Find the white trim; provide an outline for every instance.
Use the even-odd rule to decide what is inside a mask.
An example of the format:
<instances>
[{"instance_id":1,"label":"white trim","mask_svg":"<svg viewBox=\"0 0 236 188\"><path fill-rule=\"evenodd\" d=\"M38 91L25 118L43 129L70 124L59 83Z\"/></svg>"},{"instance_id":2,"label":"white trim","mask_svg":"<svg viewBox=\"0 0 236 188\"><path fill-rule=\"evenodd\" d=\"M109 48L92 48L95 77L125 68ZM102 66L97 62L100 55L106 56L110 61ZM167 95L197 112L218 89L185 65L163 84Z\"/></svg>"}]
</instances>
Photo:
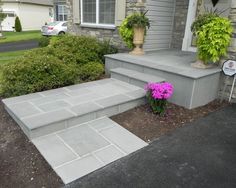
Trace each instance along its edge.
<instances>
[{"instance_id":1,"label":"white trim","mask_svg":"<svg viewBox=\"0 0 236 188\"><path fill-rule=\"evenodd\" d=\"M87 23L83 23L79 25L82 27L86 27L95 28L108 29L112 29L112 30L116 29L116 26L114 25L98 24Z\"/></svg>"},{"instance_id":2,"label":"white trim","mask_svg":"<svg viewBox=\"0 0 236 188\"><path fill-rule=\"evenodd\" d=\"M182 50L185 51L189 51L196 52L197 50L194 46L193 48L191 44L192 42L192 37L193 35L191 31L191 26L196 16L197 6L198 1L196 0L190 0L189 3L187 19L185 31L185 33L182 46Z\"/></svg>"},{"instance_id":3,"label":"white trim","mask_svg":"<svg viewBox=\"0 0 236 188\"><path fill-rule=\"evenodd\" d=\"M96 0L96 25L100 24L99 23L99 11L100 7L99 4L99 0Z\"/></svg>"},{"instance_id":4,"label":"white trim","mask_svg":"<svg viewBox=\"0 0 236 188\"><path fill-rule=\"evenodd\" d=\"M100 28L107 29L114 29L116 28L115 24L115 20L114 19L114 24L100 24L99 21L99 10L100 12L99 7L100 9L99 2L101 0L96 0L96 23L93 23L83 22L83 0L80 0L81 8L80 7L81 13L81 25L79 26L86 27Z\"/></svg>"}]
</instances>

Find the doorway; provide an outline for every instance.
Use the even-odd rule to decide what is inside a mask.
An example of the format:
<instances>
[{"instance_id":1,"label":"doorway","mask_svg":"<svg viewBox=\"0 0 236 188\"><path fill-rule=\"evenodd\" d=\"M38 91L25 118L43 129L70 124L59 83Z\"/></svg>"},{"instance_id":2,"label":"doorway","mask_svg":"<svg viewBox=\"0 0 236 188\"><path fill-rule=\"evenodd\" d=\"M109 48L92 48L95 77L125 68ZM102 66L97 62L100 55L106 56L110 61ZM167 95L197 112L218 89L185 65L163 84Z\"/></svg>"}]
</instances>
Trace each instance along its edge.
<instances>
[{"instance_id":1,"label":"doorway","mask_svg":"<svg viewBox=\"0 0 236 188\"><path fill-rule=\"evenodd\" d=\"M190 0L189 3L188 13L185 31L185 36L183 40L182 50L185 51L189 51L196 52L196 40L191 31L191 26L194 21L198 15L202 14L206 12L209 12L217 10L217 12L221 12L221 14L220 15L224 17L228 17L230 12L230 8L231 2L233 0L219 0L219 1L214 8L211 0Z\"/></svg>"}]
</instances>

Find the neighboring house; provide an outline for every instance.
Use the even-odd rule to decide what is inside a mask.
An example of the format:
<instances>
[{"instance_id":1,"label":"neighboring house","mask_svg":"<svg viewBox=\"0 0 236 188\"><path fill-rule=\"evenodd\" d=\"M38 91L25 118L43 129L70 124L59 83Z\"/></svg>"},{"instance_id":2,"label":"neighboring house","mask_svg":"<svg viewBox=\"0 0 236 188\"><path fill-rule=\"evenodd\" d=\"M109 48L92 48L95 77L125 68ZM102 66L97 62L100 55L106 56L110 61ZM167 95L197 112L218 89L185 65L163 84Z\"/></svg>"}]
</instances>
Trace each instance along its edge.
<instances>
[{"instance_id":1,"label":"neighboring house","mask_svg":"<svg viewBox=\"0 0 236 188\"><path fill-rule=\"evenodd\" d=\"M40 30L42 25L43 25L47 22L49 22L53 21L53 5L52 0L2 0L3 4L2 6L3 10L7 15L6 19L2 22L2 26L4 31L14 31L14 29L15 19L17 15L20 19L22 26L23 31L34 30Z\"/></svg>"},{"instance_id":2,"label":"neighboring house","mask_svg":"<svg viewBox=\"0 0 236 188\"><path fill-rule=\"evenodd\" d=\"M148 10L147 16L151 19L151 27L148 31L144 48L146 51L172 48L177 48L189 51L195 51L194 39L190 30L190 27L196 16L201 12L205 11L204 8L213 9L213 5L211 0L138 0L67 0L68 6L72 12L71 21L74 25L70 29L78 34L95 36L101 39L111 39L113 43L119 44L122 48L122 43L119 36L117 28L128 14L141 9ZM219 10L226 10L223 14L228 17L229 13L230 7L232 0L219 0L219 1L215 8Z\"/></svg>"},{"instance_id":3,"label":"neighboring house","mask_svg":"<svg viewBox=\"0 0 236 188\"><path fill-rule=\"evenodd\" d=\"M68 17L68 12L69 14L66 2L66 0L54 0L54 19L57 21L67 21Z\"/></svg>"}]
</instances>

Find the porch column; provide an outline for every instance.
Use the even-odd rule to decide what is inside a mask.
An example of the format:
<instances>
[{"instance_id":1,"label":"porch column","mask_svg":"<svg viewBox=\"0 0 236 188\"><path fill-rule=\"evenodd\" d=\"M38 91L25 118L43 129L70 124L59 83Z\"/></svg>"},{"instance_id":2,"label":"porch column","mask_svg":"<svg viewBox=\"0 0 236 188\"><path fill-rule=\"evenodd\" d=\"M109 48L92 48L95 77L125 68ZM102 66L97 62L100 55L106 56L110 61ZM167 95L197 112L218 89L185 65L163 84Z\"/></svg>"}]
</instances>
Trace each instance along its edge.
<instances>
[{"instance_id":1,"label":"porch column","mask_svg":"<svg viewBox=\"0 0 236 188\"><path fill-rule=\"evenodd\" d=\"M231 6L231 8L229 18L232 22L232 23L234 29L232 37L231 44L228 51L229 57L231 59L236 60L236 1L234 0L233 0Z\"/></svg>"}]
</instances>

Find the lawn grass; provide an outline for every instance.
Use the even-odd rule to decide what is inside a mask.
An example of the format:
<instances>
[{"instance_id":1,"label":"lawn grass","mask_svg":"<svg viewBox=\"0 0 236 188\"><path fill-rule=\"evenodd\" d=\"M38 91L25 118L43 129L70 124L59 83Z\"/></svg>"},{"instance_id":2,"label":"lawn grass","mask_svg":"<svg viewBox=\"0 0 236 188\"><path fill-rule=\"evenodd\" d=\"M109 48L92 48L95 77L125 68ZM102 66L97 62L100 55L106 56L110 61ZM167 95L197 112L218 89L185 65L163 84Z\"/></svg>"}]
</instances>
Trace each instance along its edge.
<instances>
[{"instance_id":1,"label":"lawn grass","mask_svg":"<svg viewBox=\"0 0 236 188\"><path fill-rule=\"evenodd\" d=\"M9 61L19 57L23 55L24 53L25 52L29 50L23 50L21 51L5 52L0 53L0 66L4 64L7 64Z\"/></svg>"},{"instance_id":2,"label":"lawn grass","mask_svg":"<svg viewBox=\"0 0 236 188\"><path fill-rule=\"evenodd\" d=\"M25 31L23 32L3 32L4 38L0 39L0 43L4 43L13 42L29 40L38 39L42 36L40 31Z\"/></svg>"}]
</instances>

